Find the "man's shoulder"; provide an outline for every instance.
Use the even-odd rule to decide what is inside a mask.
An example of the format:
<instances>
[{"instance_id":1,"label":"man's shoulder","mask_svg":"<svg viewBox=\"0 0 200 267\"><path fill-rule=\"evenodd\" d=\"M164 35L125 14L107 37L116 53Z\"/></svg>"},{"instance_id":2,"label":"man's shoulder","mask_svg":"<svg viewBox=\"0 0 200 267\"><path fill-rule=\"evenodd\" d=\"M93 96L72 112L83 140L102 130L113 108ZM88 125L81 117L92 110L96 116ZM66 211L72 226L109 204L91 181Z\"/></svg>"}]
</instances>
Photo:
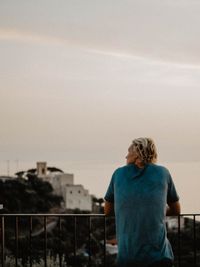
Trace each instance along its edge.
<instances>
[{"instance_id":1,"label":"man's shoulder","mask_svg":"<svg viewBox=\"0 0 200 267\"><path fill-rule=\"evenodd\" d=\"M117 168L117 169L113 172L117 174L118 173L124 172L124 171L128 170L128 165L123 165L125 166L121 166Z\"/></svg>"},{"instance_id":2,"label":"man's shoulder","mask_svg":"<svg viewBox=\"0 0 200 267\"><path fill-rule=\"evenodd\" d=\"M130 163L129 165L126 165L118 167L114 172L114 176L118 176L123 175L129 172L131 168L132 170L133 166L132 167Z\"/></svg>"},{"instance_id":3,"label":"man's shoulder","mask_svg":"<svg viewBox=\"0 0 200 267\"><path fill-rule=\"evenodd\" d=\"M167 177L170 173L168 169L166 169L168 168L162 165L154 164L150 164L149 168L151 168L149 169L158 173L158 174L167 175Z\"/></svg>"},{"instance_id":4,"label":"man's shoulder","mask_svg":"<svg viewBox=\"0 0 200 267\"><path fill-rule=\"evenodd\" d=\"M115 173L122 173L132 171L136 171L139 169L133 164L129 164L127 165L121 166L117 168L114 172ZM170 172L169 171L165 166L151 163L150 163L145 167L148 167L148 169L166 172Z\"/></svg>"},{"instance_id":5,"label":"man's shoulder","mask_svg":"<svg viewBox=\"0 0 200 267\"><path fill-rule=\"evenodd\" d=\"M164 166L159 164L149 164L151 167L155 169L164 171L168 172L169 170L168 171L167 167Z\"/></svg>"}]
</instances>

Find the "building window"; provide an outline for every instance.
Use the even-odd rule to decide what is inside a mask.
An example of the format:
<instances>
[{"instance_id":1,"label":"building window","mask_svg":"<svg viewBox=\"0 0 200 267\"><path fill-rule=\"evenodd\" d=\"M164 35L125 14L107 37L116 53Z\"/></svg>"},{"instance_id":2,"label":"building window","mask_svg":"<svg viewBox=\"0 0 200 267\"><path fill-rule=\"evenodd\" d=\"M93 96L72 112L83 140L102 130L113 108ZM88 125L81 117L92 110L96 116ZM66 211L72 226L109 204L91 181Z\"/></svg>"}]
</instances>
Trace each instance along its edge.
<instances>
[{"instance_id":1,"label":"building window","mask_svg":"<svg viewBox=\"0 0 200 267\"><path fill-rule=\"evenodd\" d=\"M81 192L79 189L78 193L80 194Z\"/></svg>"},{"instance_id":2,"label":"building window","mask_svg":"<svg viewBox=\"0 0 200 267\"><path fill-rule=\"evenodd\" d=\"M70 194L72 194L72 191L70 191Z\"/></svg>"}]
</instances>

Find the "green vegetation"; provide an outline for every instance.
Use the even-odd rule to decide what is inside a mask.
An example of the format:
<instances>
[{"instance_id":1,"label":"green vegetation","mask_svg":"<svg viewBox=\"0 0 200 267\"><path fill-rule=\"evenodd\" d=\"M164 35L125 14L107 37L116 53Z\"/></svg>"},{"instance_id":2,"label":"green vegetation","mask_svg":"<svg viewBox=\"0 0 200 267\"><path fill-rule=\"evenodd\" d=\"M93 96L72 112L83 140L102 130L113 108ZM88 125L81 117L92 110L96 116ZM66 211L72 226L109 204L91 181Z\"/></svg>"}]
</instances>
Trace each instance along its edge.
<instances>
[{"instance_id":1,"label":"green vegetation","mask_svg":"<svg viewBox=\"0 0 200 267\"><path fill-rule=\"evenodd\" d=\"M54 266L59 266L59 259L62 259L62 266L75 266L79 267L88 265L89 258L93 264L98 262L98 266L102 266L103 252L103 243L104 237L103 218L96 218L80 217L76 218L76 224L74 217L53 217L33 216L32 219L28 216L18 217L5 217L5 249L7 262L15 262L15 257L17 257L19 266L29 266L30 259L36 267L45 260L44 248L46 245L46 259ZM20 172L17 179L9 179L4 181L0 180L0 201L4 206L4 210L0 211L4 214L22 214L55 213L55 209L60 214L61 208L62 197L54 194L51 184L37 177L33 170L27 173L24 179L24 172ZM102 209L102 199L97 199L93 202L98 204L98 210ZM70 213L75 214L83 213L79 210L71 210ZM75 228L76 226L76 241L74 238ZM89 226L91 226L91 232L89 236ZM46 235L44 230L45 226L46 221ZM75 254L75 247L76 249L76 257ZM45 242L45 235L47 238Z\"/></svg>"},{"instance_id":2,"label":"green vegetation","mask_svg":"<svg viewBox=\"0 0 200 267\"><path fill-rule=\"evenodd\" d=\"M4 207L3 213L39 213L50 212L50 210L56 206L59 208L63 197L54 195L52 187L50 183L44 181L36 176L31 174L27 174L27 179L21 178L11 179L4 182L0 179L0 202Z\"/></svg>"}]
</instances>

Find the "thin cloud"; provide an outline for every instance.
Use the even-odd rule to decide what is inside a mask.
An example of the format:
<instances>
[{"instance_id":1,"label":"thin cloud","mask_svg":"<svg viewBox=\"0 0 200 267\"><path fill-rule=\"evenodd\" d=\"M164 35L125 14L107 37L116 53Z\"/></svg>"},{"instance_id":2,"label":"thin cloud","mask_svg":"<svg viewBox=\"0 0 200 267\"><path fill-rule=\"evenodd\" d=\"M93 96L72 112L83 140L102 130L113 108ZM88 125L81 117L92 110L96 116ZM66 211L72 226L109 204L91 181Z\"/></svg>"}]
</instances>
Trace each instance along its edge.
<instances>
[{"instance_id":1,"label":"thin cloud","mask_svg":"<svg viewBox=\"0 0 200 267\"><path fill-rule=\"evenodd\" d=\"M16 29L6 28L0 28L0 40L10 40L20 42L25 42L42 45L42 44L46 45L65 46L73 48L77 48L83 50L88 53L91 53L99 55L109 56L121 59L132 59L136 61L144 62L145 64L166 65L172 65L178 68L182 68L199 69L200 67L200 63L198 62L194 63L186 62L179 63L179 61L174 59L175 60L169 59L171 58L166 59L162 59L143 51L134 51L136 52L126 50L120 49L116 50L115 48L111 50L106 48L106 44L104 44L104 49L100 43L99 48L96 44L90 45L83 41L79 41L62 37L58 37L35 33Z\"/></svg>"},{"instance_id":2,"label":"thin cloud","mask_svg":"<svg viewBox=\"0 0 200 267\"><path fill-rule=\"evenodd\" d=\"M102 55L114 57L121 59L133 59L133 60L142 62L146 64L163 65L167 66L172 65L175 67L185 69L185 68L194 69L200 69L200 64L182 63L181 63L174 61L166 60L162 60L158 58L150 56L151 55L134 55L133 53L121 52L112 50L114 51L112 51L106 50L108 51L102 50L100 50L92 48L87 50L89 52Z\"/></svg>"},{"instance_id":3,"label":"thin cloud","mask_svg":"<svg viewBox=\"0 0 200 267\"><path fill-rule=\"evenodd\" d=\"M13 40L23 42L27 42L39 44L58 45L67 45L65 44L72 45L76 45L72 42L70 42L70 41L63 38L54 37L45 35L40 35L32 32L28 32L15 29L1 28L0 29L0 40Z\"/></svg>"}]
</instances>

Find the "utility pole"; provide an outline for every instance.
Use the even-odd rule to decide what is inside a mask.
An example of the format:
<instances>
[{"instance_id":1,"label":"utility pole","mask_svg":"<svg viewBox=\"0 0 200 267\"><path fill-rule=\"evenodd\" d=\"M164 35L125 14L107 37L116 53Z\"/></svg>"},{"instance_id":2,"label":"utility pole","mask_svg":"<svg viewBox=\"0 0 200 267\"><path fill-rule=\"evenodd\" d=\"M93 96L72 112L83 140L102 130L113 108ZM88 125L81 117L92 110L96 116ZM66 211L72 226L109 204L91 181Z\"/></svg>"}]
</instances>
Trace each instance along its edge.
<instances>
[{"instance_id":1,"label":"utility pole","mask_svg":"<svg viewBox=\"0 0 200 267\"><path fill-rule=\"evenodd\" d=\"M10 176L10 160L7 160L7 176Z\"/></svg>"},{"instance_id":2,"label":"utility pole","mask_svg":"<svg viewBox=\"0 0 200 267\"><path fill-rule=\"evenodd\" d=\"M19 160L17 158L15 162L16 162L16 172L20 171L19 170Z\"/></svg>"}]
</instances>

